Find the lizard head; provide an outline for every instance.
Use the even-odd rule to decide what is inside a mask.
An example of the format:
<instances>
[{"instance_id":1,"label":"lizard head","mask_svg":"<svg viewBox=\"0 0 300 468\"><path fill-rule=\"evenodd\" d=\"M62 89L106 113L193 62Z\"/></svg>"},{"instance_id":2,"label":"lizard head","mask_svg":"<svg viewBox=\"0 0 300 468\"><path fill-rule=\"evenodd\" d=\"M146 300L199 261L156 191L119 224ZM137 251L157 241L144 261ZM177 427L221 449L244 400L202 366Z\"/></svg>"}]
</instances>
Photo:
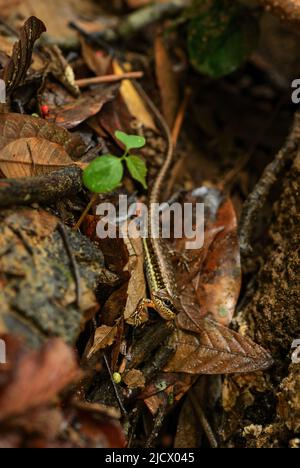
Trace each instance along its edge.
<instances>
[{"instance_id":1,"label":"lizard head","mask_svg":"<svg viewBox=\"0 0 300 468\"><path fill-rule=\"evenodd\" d=\"M157 305L166 316L171 315L169 316L173 319L175 315L182 310L181 304L179 298L170 295L165 289L154 292L153 295L154 301L155 301Z\"/></svg>"}]
</instances>

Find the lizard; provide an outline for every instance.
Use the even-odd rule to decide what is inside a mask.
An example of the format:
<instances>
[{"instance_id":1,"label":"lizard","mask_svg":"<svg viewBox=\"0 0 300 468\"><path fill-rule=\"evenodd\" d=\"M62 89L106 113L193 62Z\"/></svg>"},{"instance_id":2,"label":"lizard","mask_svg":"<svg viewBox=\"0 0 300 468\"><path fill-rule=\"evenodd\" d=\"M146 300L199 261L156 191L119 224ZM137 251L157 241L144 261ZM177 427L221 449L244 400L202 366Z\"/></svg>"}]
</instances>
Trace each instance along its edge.
<instances>
[{"instance_id":1,"label":"lizard","mask_svg":"<svg viewBox=\"0 0 300 468\"><path fill-rule=\"evenodd\" d=\"M168 250L164 240L154 234L155 228L155 223L157 214L156 207L160 202L165 181L173 161L174 147L171 132L168 125L154 104L140 86L137 87L158 121L165 135L167 143L167 147L165 160L155 180L149 196L148 209L148 230L147 237L143 239L143 246L145 262L145 268L148 286L150 291L150 299L142 299L138 305L136 313L137 318L142 310L150 308L154 309L165 321L170 322L174 321L181 307L175 278L174 269L168 257Z\"/></svg>"}]
</instances>

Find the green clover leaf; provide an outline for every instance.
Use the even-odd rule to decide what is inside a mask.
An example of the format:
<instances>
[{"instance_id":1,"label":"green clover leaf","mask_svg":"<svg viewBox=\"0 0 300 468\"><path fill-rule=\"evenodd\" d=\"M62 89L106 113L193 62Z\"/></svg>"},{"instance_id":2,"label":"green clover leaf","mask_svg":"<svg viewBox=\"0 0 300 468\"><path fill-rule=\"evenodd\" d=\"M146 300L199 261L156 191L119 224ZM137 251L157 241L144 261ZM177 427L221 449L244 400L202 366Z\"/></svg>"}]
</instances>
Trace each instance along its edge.
<instances>
[{"instance_id":1,"label":"green clover leaf","mask_svg":"<svg viewBox=\"0 0 300 468\"><path fill-rule=\"evenodd\" d=\"M132 177L137 181L141 183L144 189L147 189L147 184L146 180L147 172L147 168L145 163L140 157L132 155L131 155L126 158L126 161L127 167Z\"/></svg>"},{"instance_id":2,"label":"green clover leaf","mask_svg":"<svg viewBox=\"0 0 300 468\"><path fill-rule=\"evenodd\" d=\"M83 180L84 184L91 192L98 193L105 193L110 192L115 189L119 186L122 180L124 171L123 165L121 159L115 156L109 154L104 156L96 158L83 172Z\"/></svg>"},{"instance_id":3,"label":"green clover leaf","mask_svg":"<svg viewBox=\"0 0 300 468\"><path fill-rule=\"evenodd\" d=\"M127 154L130 150L135 149L139 149L145 146L146 142L145 138L137 135L129 135L125 133L120 131L115 131L115 135L118 140L125 145L127 152Z\"/></svg>"}]
</instances>

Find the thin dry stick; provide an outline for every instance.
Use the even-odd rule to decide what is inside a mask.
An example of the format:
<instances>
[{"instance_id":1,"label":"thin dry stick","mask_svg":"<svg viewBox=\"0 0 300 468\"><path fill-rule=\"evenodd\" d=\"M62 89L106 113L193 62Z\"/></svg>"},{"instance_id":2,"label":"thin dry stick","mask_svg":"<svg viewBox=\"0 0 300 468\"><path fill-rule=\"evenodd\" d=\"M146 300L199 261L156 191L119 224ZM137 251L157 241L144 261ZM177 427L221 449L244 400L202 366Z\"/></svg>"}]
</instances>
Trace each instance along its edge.
<instances>
[{"instance_id":1,"label":"thin dry stick","mask_svg":"<svg viewBox=\"0 0 300 468\"><path fill-rule=\"evenodd\" d=\"M192 389L189 393L189 398L193 406L196 413L198 419L205 433L210 444L213 449L217 449L218 447L218 443L216 439L212 429L196 396L193 390Z\"/></svg>"},{"instance_id":2,"label":"thin dry stick","mask_svg":"<svg viewBox=\"0 0 300 468\"><path fill-rule=\"evenodd\" d=\"M112 372L107 359L106 355L104 353L104 358L105 364L109 373L114 390L118 403L123 414L123 415L127 416L127 412L125 408L121 398L116 384L114 380Z\"/></svg>"},{"instance_id":3,"label":"thin dry stick","mask_svg":"<svg viewBox=\"0 0 300 468\"><path fill-rule=\"evenodd\" d=\"M183 124L186 113L187 108L191 94L191 91L188 87L185 91L185 95L181 105L178 112L172 132L172 137L174 148L177 146L178 141ZM185 155L176 162L172 171L171 176L167 185L166 192L165 192L168 196L171 192L176 180L182 172L182 166L187 156Z\"/></svg>"},{"instance_id":4,"label":"thin dry stick","mask_svg":"<svg viewBox=\"0 0 300 468\"><path fill-rule=\"evenodd\" d=\"M182 127L186 113L186 111L189 101L191 95L191 91L190 88L186 88L184 98L178 112L173 129L172 134L172 136L174 147L177 145L179 137Z\"/></svg>"},{"instance_id":5,"label":"thin dry stick","mask_svg":"<svg viewBox=\"0 0 300 468\"><path fill-rule=\"evenodd\" d=\"M74 225L73 230L79 230L81 226L89 212L94 203L96 202L98 195L96 192L92 197L86 208L82 214L80 218L76 224Z\"/></svg>"},{"instance_id":6,"label":"thin dry stick","mask_svg":"<svg viewBox=\"0 0 300 468\"><path fill-rule=\"evenodd\" d=\"M162 405L159 409L154 421L154 425L151 433L147 439L146 445L145 447L146 449L153 448L155 442L158 437L165 420L166 415L167 411L166 405Z\"/></svg>"},{"instance_id":7,"label":"thin dry stick","mask_svg":"<svg viewBox=\"0 0 300 468\"><path fill-rule=\"evenodd\" d=\"M143 77L144 73L141 71L133 71L135 72L122 73L124 74L116 75L114 74L95 77L77 80L75 83L79 88L87 87L91 85L94 85L104 83L110 83L122 81L128 79L139 79Z\"/></svg>"}]
</instances>

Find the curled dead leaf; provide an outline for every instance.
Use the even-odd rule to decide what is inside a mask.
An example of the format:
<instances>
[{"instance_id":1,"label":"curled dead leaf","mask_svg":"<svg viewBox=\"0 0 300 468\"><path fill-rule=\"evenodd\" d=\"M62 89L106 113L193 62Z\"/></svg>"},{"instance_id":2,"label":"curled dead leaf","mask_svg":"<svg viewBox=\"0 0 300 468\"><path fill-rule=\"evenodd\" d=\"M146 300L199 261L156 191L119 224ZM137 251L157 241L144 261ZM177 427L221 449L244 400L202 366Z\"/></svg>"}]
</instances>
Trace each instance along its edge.
<instances>
[{"instance_id":1,"label":"curled dead leaf","mask_svg":"<svg viewBox=\"0 0 300 468\"><path fill-rule=\"evenodd\" d=\"M113 344L115 340L117 332L117 326L112 327L104 325L96 329L93 344L87 354L87 359L90 359L99 351Z\"/></svg>"},{"instance_id":2,"label":"curled dead leaf","mask_svg":"<svg viewBox=\"0 0 300 468\"><path fill-rule=\"evenodd\" d=\"M20 84L24 81L27 71L31 64L33 48L36 41L46 29L44 23L36 17L32 16L25 23L20 34L20 40L15 45L11 59L6 66L4 70L4 80L6 84L6 91L8 95Z\"/></svg>"}]
</instances>

